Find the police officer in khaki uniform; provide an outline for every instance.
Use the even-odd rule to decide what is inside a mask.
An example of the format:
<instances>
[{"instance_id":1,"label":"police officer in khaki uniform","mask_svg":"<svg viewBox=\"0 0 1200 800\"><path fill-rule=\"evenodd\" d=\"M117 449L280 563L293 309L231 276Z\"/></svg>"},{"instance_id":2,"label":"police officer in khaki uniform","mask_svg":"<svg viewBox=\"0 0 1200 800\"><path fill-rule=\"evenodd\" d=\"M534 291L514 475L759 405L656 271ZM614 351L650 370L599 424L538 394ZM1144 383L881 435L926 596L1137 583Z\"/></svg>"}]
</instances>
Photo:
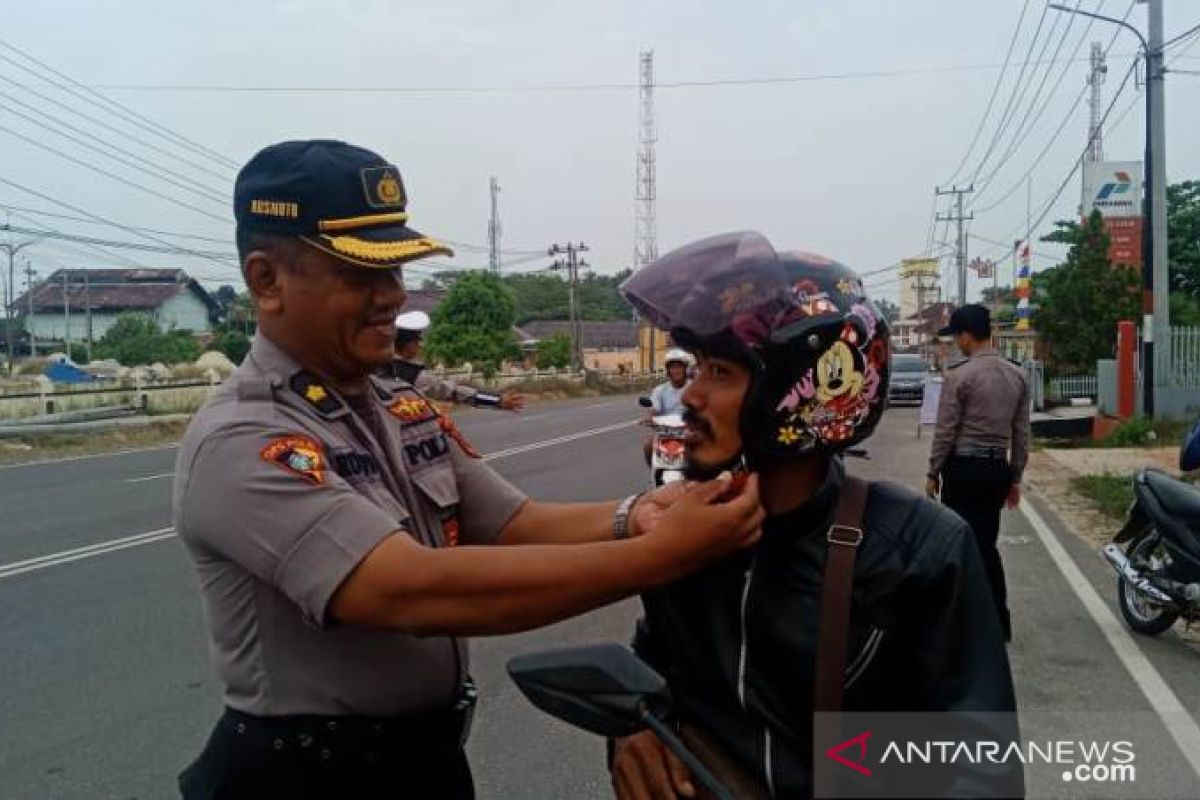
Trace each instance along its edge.
<instances>
[{"instance_id":1,"label":"police officer in khaki uniform","mask_svg":"<svg viewBox=\"0 0 1200 800\"><path fill-rule=\"evenodd\" d=\"M927 479L927 495L935 498L940 491L942 501L968 522L979 544L1006 640L1011 640L1011 626L1002 561L997 546L1002 506L1014 508L1019 504L1021 477L1027 461L1030 432L1030 398L1026 374L1021 367L999 355L992 346L990 313L984 305L971 304L954 310L949 325L939 331L939 336L952 336L967 360L951 367L943 384Z\"/></svg>"},{"instance_id":2,"label":"police officer in khaki uniform","mask_svg":"<svg viewBox=\"0 0 1200 800\"><path fill-rule=\"evenodd\" d=\"M441 378L429 372L420 360L424 334L431 322L428 315L420 310L398 314L395 321L396 331L396 357L384 371L385 375L412 383L423 394L438 401L518 412L525 407L525 397L509 390L498 395L482 391L474 387Z\"/></svg>"},{"instance_id":3,"label":"police officer in khaki uniform","mask_svg":"<svg viewBox=\"0 0 1200 800\"><path fill-rule=\"evenodd\" d=\"M237 176L234 203L243 274L257 307L259 330L248 358L195 417L179 449L173 500L176 527L195 565L226 708L201 755L179 778L184 798L471 798L474 790L463 750L473 697L463 636L519 631L561 619L672 580L755 540L760 519L756 482L732 500L720 496L729 486L719 481L623 502L559 505L531 501L480 461L467 443L413 386L371 376L392 358L395 316L406 300L399 269L404 262L450 249L408 227L404 189L398 169L370 151L339 142L313 141L276 144L258 153Z\"/></svg>"}]
</instances>

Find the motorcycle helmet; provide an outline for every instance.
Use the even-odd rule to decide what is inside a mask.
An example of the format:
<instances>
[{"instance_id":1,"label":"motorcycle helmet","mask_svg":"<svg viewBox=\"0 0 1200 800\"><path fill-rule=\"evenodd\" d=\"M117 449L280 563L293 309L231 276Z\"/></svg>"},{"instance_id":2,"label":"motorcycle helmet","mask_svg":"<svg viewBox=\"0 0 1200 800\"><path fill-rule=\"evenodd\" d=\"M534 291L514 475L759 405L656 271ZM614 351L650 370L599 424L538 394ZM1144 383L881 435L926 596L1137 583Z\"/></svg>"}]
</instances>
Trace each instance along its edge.
<instances>
[{"instance_id":1,"label":"motorcycle helmet","mask_svg":"<svg viewBox=\"0 0 1200 800\"><path fill-rule=\"evenodd\" d=\"M736 232L708 238L673 250L624 281L620 291L648 322L669 331L674 342L689 350L730 358L749 367L752 378L738 421L746 459L751 463L765 459L802 457L815 452L837 453L862 441L872 433L886 405L890 353L888 325L866 293L861 280L850 269L827 258L807 252L778 253L767 239L756 232Z\"/></svg>"},{"instance_id":2,"label":"motorcycle helmet","mask_svg":"<svg viewBox=\"0 0 1200 800\"><path fill-rule=\"evenodd\" d=\"M664 368L669 366L672 363L682 363L685 368L690 368L695 364L693 356L686 351L679 348L672 348L666 352L664 359Z\"/></svg>"}]
</instances>

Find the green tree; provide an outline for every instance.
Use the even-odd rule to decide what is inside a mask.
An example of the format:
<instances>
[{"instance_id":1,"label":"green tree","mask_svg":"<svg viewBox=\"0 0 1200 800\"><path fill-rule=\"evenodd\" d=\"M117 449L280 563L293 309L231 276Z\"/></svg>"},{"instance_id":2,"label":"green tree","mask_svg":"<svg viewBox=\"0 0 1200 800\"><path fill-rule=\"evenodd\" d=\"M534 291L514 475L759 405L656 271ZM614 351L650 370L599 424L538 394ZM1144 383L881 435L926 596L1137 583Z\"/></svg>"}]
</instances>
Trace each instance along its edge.
<instances>
[{"instance_id":1,"label":"green tree","mask_svg":"<svg viewBox=\"0 0 1200 800\"><path fill-rule=\"evenodd\" d=\"M433 312L431 326L424 345L430 361L456 366L465 362L484 367L485 372L497 369L502 361L520 358L520 353L512 335L512 328L515 323L515 302L511 291L495 274L479 271L460 273L443 300Z\"/></svg>"},{"instance_id":2,"label":"green tree","mask_svg":"<svg viewBox=\"0 0 1200 800\"><path fill-rule=\"evenodd\" d=\"M534 320L566 320L570 313L568 283L561 275L553 273L538 272L504 276L504 282L513 292L516 304L516 317L518 325ZM631 273L627 270L610 275L588 272L581 275L579 289L581 318L585 320L608 321L632 319L632 310L619 294L619 286Z\"/></svg>"},{"instance_id":3,"label":"green tree","mask_svg":"<svg viewBox=\"0 0 1200 800\"><path fill-rule=\"evenodd\" d=\"M163 331L155 319L148 314L128 313L120 316L97 343L94 349L94 356L99 359L113 358L123 365L131 366L155 363L173 364L195 360L202 352L200 346L190 332L182 330Z\"/></svg>"},{"instance_id":4,"label":"green tree","mask_svg":"<svg viewBox=\"0 0 1200 800\"><path fill-rule=\"evenodd\" d=\"M235 364L240 364L250 350L250 338L240 329L227 323L217 326L214 330L214 337L208 348L222 353Z\"/></svg>"},{"instance_id":5,"label":"green tree","mask_svg":"<svg viewBox=\"0 0 1200 800\"><path fill-rule=\"evenodd\" d=\"M571 360L571 339L566 333L558 333L548 338L538 342L535 353L535 364L538 369L561 368L567 367Z\"/></svg>"},{"instance_id":6,"label":"green tree","mask_svg":"<svg viewBox=\"0 0 1200 800\"><path fill-rule=\"evenodd\" d=\"M1200 294L1200 181L1193 180L1167 186L1167 215L1169 266L1172 287L1184 290L1194 294Z\"/></svg>"},{"instance_id":7,"label":"green tree","mask_svg":"<svg viewBox=\"0 0 1200 800\"><path fill-rule=\"evenodd\" d=\"M1136 271L1123 266L1113 266L1108 260L1109 239L1098 211L1094 211L1080 228L1078 242L1072 246L1064 263L1041 273L1035 287L1036 306L1032 325L1043 337L1051 364L1058 369L1066 371L1091 371L1097 359L1111 356L1114 347L1116 323L1124 319L1136 319L1139 312L1139 277Z\"/></svg>"}]
</instances>

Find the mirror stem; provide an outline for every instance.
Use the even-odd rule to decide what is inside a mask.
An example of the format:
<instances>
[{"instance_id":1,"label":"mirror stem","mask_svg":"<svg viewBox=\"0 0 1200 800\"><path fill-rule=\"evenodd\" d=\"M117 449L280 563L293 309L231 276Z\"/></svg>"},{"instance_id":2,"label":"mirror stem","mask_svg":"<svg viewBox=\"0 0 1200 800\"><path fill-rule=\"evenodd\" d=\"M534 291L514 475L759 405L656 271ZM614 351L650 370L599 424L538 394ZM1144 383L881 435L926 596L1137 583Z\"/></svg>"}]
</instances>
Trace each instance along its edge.
<instances>
[{"instance_id":1,"label":"mirror stem","mask_svg":"<svg viewBox=\"0 0 1200 800\"><path fill-rule=\"evenodd\" d=\"M737 800L717 780L711 773L686 747L670 728L670 727L653 715L643 702L639 709L639 716L646 726L651 729L672 752L681 759L696 779L712 792L718 800Z\"/></svg>"}]
</instances>

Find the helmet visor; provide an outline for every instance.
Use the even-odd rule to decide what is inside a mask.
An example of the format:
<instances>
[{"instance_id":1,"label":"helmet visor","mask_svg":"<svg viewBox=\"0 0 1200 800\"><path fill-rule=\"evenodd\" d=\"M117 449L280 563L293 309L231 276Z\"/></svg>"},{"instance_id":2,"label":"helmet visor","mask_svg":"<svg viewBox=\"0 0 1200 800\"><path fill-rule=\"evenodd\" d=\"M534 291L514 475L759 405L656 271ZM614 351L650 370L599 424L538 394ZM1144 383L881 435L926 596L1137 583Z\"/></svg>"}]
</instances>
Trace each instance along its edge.
<instances>
[{"instance_id":1,"label":"helmet visor","mask_svg":"<svg viewBox=\"0 0 1200 800\"><path fill-rule=\"evenodd\" d=\"M790 285L776 252L768 240L756 232L736 232L708 238L672 251L628 278L621 287L622 294L651 325L666 330L683 328L703 338L731 328L742 317L776 305L782 307L788 304Z\"/></svg>"}]
</instances>

